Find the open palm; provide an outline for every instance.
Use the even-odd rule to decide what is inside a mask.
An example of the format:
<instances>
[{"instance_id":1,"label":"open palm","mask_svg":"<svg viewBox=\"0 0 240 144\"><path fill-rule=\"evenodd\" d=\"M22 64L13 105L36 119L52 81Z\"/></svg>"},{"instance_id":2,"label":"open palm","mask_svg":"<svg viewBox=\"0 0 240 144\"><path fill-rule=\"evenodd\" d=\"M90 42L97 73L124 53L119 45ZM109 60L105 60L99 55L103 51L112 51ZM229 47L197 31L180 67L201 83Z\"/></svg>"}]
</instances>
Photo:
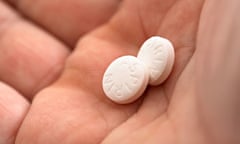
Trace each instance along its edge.
<instances>
[{"instance_id":1,"label":"open palm","mask_svg":"<svg viewBox=\"0 0 240 144\"><path fill-rule=\"evenodd\" d=\"M217 83L212 76L222 67L217 65L214 69L210 69L215 60L222 62L221 48L216 55L212 56L212 62L206 43L211 33L206 31L211 29L207 27L206 21L210 20L206 16L213 3L200 0L193 1L187 0L148 0L126 0L121 3L118 12L106 23L80 39L76 47L72 52L66 45L70 47L76 43L76 37L82 36L78 32L75 37L70 34L72 31L62 28L62 25L52 26L48 23L40 23L65 43L61 43L50 35L38 34L43 36L35 41L44 43L45 51L41 53L41 65L35 64L37 71L31 71L29 82L34 78L37 86L33 87L33 83L27 83L30 85L12 84L11 81L4 80L23 94L30 99L36 93L29 110L17 134L16 144L40 144L44 143L57 144L97 143L110 144L121 143L125 144L129 143L145 143L156 144L163 143L167 144L208 143L215 142L213 138L208 138L211 134L225 126L216 129L216 124L209 127L210 124L219 118L218 111L221 111L218 106L211 105L215 95L219 96L220 92L208 91L209 87ZM163 84L157 87L149 87L144 94L141 99L131 104L125 105L118 105L108 100L105 96L102 89L101 84L103 74L107 66L117 57L128 54L132 55L136 55L141 44L148 38L154 35L159 35L167 38L171 40L175 46L176 60L173 71L168 80ZM118 7L112 4L107 9L112 13ZM232 50L232 57L237 58L237 53ZM56 30L58 26L61 26L63 33ZM219 110L213 112L207 110L211 108ZM219 125L226 121L223 120L217 123ZM213 90L224 86L218 85ZM204 82L211 80L213 81L207 84ZM42 75L36 74L39 70ZM208 55L209 61L205 60ZM31 44L36 47L36 43ZM33 61L28 62L33 65ZM108 18L102 18L103 21ZM32 50L34 54L37 51ZM212 43L212 47L216 46ZM46 65L50 67L46 69ZM211 94L211 98L207 97Z\"/></svg>"}]
</instances>

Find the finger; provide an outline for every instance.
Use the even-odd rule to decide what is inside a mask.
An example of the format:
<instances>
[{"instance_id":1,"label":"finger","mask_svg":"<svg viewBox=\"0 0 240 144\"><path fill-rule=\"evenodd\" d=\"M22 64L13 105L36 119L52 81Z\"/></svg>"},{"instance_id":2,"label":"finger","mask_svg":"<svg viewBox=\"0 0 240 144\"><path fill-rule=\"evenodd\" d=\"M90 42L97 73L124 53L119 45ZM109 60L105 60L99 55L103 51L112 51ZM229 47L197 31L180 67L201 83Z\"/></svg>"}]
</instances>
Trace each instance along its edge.
<instances>
[{"instance_id":1,"label":"finger","mask_svg":"<svg viewBox=\"0 0 240 144\"><path fill-rule=\"evenodd\" d=\"M207 128L206 130L208 138L212 138L212 143L217 143L221 144L228 143L239 143L239 136L237 135L240 131L239 123L240 101L239 95L240 75L239 77L240 69L239 65L240 57L239 41L240 33L240 27L239 29L240 21L239 17L240 7L240 1L237 0L223 1L212 0L214 1L207 1L202 14L198 38L198 44L196 56L197 73L198 91L197 100L198 107L201 113L202 121Z\"/></svg>"},{"instance_id":2,"label":"finger","mask_svg":"<svg viewBox=\"0 0 240 144\"><path fill-rule=\"evenodd\" d=\"M22 96L13 89L6 85L1 82L0 83L0 130L0 144L13 144L15 143L15 139L19 128L28 110L29 106L29 104L23 96Z\"/></svg>"},{"instance_id":3,"label":"finger","mask_svg":"<svg viewBox=\"0 0 240 144\"><path fill-rule=\"evenodd\" d=\"M50 84L59 74L63 66L65 58L66 58L69 52L67 48L62 44L50 35L42 30L38 28L34 25L28 22L19 16L4 3L0 2L0 63L0 80L4 81L16 89L20 92L25 96L31 99L36 92L46 86Z\"/></svg>"},{"instance_id":4,"label":"finger","mask_svg":"<svg viewBox=\"0 0 240 144\"><path fill-rule=\"evenodd\" d=\"M56 1L42 0L12 0L11 2L25 15L37 23L41 25L49 31L56 35L61 39L68 43L69 45L73 46L76 42L80 36L84 35L85 33L102 24L108 20L114 13L117 9L120 2L119 0L100 0L102 1L94 0L60 0Z\"/></svg>"}]
</instances>

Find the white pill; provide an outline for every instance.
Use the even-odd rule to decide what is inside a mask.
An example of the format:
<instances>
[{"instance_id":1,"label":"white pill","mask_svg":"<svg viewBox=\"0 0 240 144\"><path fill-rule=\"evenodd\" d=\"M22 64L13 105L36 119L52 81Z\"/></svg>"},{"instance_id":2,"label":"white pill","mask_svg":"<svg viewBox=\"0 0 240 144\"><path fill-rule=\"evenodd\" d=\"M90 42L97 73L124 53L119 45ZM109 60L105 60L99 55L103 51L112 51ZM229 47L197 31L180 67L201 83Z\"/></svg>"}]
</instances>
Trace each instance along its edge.
<instances>
[{"instance_id":1,"label":"white pill","mask_svg":"<svg viewBox=\"0 0 240 144\"><path fill-rule=\"evenodd\" d=\"M149 77L148 72L145 66L140 60L133 56L123 56L119 58L118 58L111 63L107 69L104 74L102 83L104 92L108 98L117 103L122 104L130 103L140 97L146 88L147 86Z\"/></svg>"},{"instance_id":2,"label":"white pill","mask_svg":"<svg viewBox=\"0 0 240 144\"><path fill-rule=\"evenodd\" d=\"M144 42L144 43L141 47L137 57L148 67L149 77L149 84L152 85L158 85L165 81L171 72L173 66L175 54L174 56L174 50L173 46L170 41L164 38L162 38L158 36L154 36Z\"/></svg>"}]
</instances>

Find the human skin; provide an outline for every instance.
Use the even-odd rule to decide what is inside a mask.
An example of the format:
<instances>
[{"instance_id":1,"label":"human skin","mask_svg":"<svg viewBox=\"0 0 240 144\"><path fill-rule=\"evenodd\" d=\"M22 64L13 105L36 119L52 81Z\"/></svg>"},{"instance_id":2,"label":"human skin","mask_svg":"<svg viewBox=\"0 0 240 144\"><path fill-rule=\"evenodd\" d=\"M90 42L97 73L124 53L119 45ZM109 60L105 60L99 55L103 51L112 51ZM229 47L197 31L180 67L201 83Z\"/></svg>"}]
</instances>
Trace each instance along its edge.
<instances>
[{"instance_id":1,"label":"human skin","mask_svg":"<svg viewBox=\"0 0 240 144\"><path fill-rule=\"evenodd\" d=\"M7 125L0 119L0 126L5 129L4 134L0 129L0 135L11 136L10 144L16 139L16 144L41 144L45 143L54 144L73 144L77 143L90 144L100 143L105 144L123 143L154 144L162 143L167 144L238 144L240 140L238 136L240 132L239 121L239 108L240 100L239 96L240 72L239 62L240 58L239 40L240 32L238 15L240 4L238 0L221 1L217 0L177 0L124 0L119 6L119 1L115 1L116 5L108 12L112 13L117 9L115 15L107 22L84 36L76 44L76 38L89 29L78 32L73 36L69 34L72 30L57 27L62 24L51 22L47 22L27 8L27 4L32 0L26 0L25 4L18 3L20 10L32 20L45 28L46 33L41 28L25 21L19 20L15 27L10 29L8 25L0 26L0 64L4 66L0 68L0 79L21 93L16 92L5 85L0 88L1 93L7 94L10 98L0 103L1 107L9 110L3 112L0 107L0 115L10 117L8 111L12 111L11 120ZM170 39L174 44L176 57L173 71L165 83L156 87L149 87L144 94L141 99L131 104L125 105L117 105L106 98L101 87L102 76L108 64L118 56L130 54L135 56L143 41L153 35L159 35ZM75 21L65 24L77 29ZM3 18L4 22L15 15L10 12L9 17ZM21 106L21 114L16 112ZM77 45L73 51L71 50L73 45ZM7 97L4 95L0 95L2 99ZM13 23L17 21L12 20L8 23ZM29 49L22 53L22 49ZM28 104L24 97L30 101ZM19 107L13 107L13 103ZM51 35L51 31L56 37ZM17 97L14 101L12 97ZM24 29L25 34L21 33ZM22 38L18 38L21 34Z\"/></svg>"}]
</instances>

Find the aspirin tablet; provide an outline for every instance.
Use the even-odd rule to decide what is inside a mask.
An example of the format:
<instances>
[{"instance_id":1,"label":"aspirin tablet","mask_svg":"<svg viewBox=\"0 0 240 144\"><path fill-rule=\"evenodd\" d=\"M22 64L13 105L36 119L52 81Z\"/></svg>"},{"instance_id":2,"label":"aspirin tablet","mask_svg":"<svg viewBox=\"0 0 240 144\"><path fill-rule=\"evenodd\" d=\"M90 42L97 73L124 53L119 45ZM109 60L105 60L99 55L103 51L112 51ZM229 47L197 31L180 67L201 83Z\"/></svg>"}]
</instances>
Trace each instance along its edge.
<instances>
[{"instance_id":1,"label":"aspirin tablet","mask_svg":"<svg viewBox=\"0 0 240 144\"><path fill-rule=\"evenodd\" d=\"M113 101L117 103L123 104L132 102L141 96L147 86L149 77L148 72L145 66L140 60L133 56L123 56L119 58L118 58L111 63L107 69L104 74L102 83L103 89L107 97Z\"/></svg>"},{"instance_id":2,"label":"aspirin tablet","mask_svg":"<svg viewBox=\"0 0 240 144\"><path fill-rule=\"evenodd\" d=\"M158 85L165 81L169 75L172 69L174 61L174 50L173 46L170 41L164 38L162 38L158 36L154 36L145 41L143 45L141 47L137 57L148 67L149 75L149 84L152 85Z\"/></svg>"}]
</instances>

